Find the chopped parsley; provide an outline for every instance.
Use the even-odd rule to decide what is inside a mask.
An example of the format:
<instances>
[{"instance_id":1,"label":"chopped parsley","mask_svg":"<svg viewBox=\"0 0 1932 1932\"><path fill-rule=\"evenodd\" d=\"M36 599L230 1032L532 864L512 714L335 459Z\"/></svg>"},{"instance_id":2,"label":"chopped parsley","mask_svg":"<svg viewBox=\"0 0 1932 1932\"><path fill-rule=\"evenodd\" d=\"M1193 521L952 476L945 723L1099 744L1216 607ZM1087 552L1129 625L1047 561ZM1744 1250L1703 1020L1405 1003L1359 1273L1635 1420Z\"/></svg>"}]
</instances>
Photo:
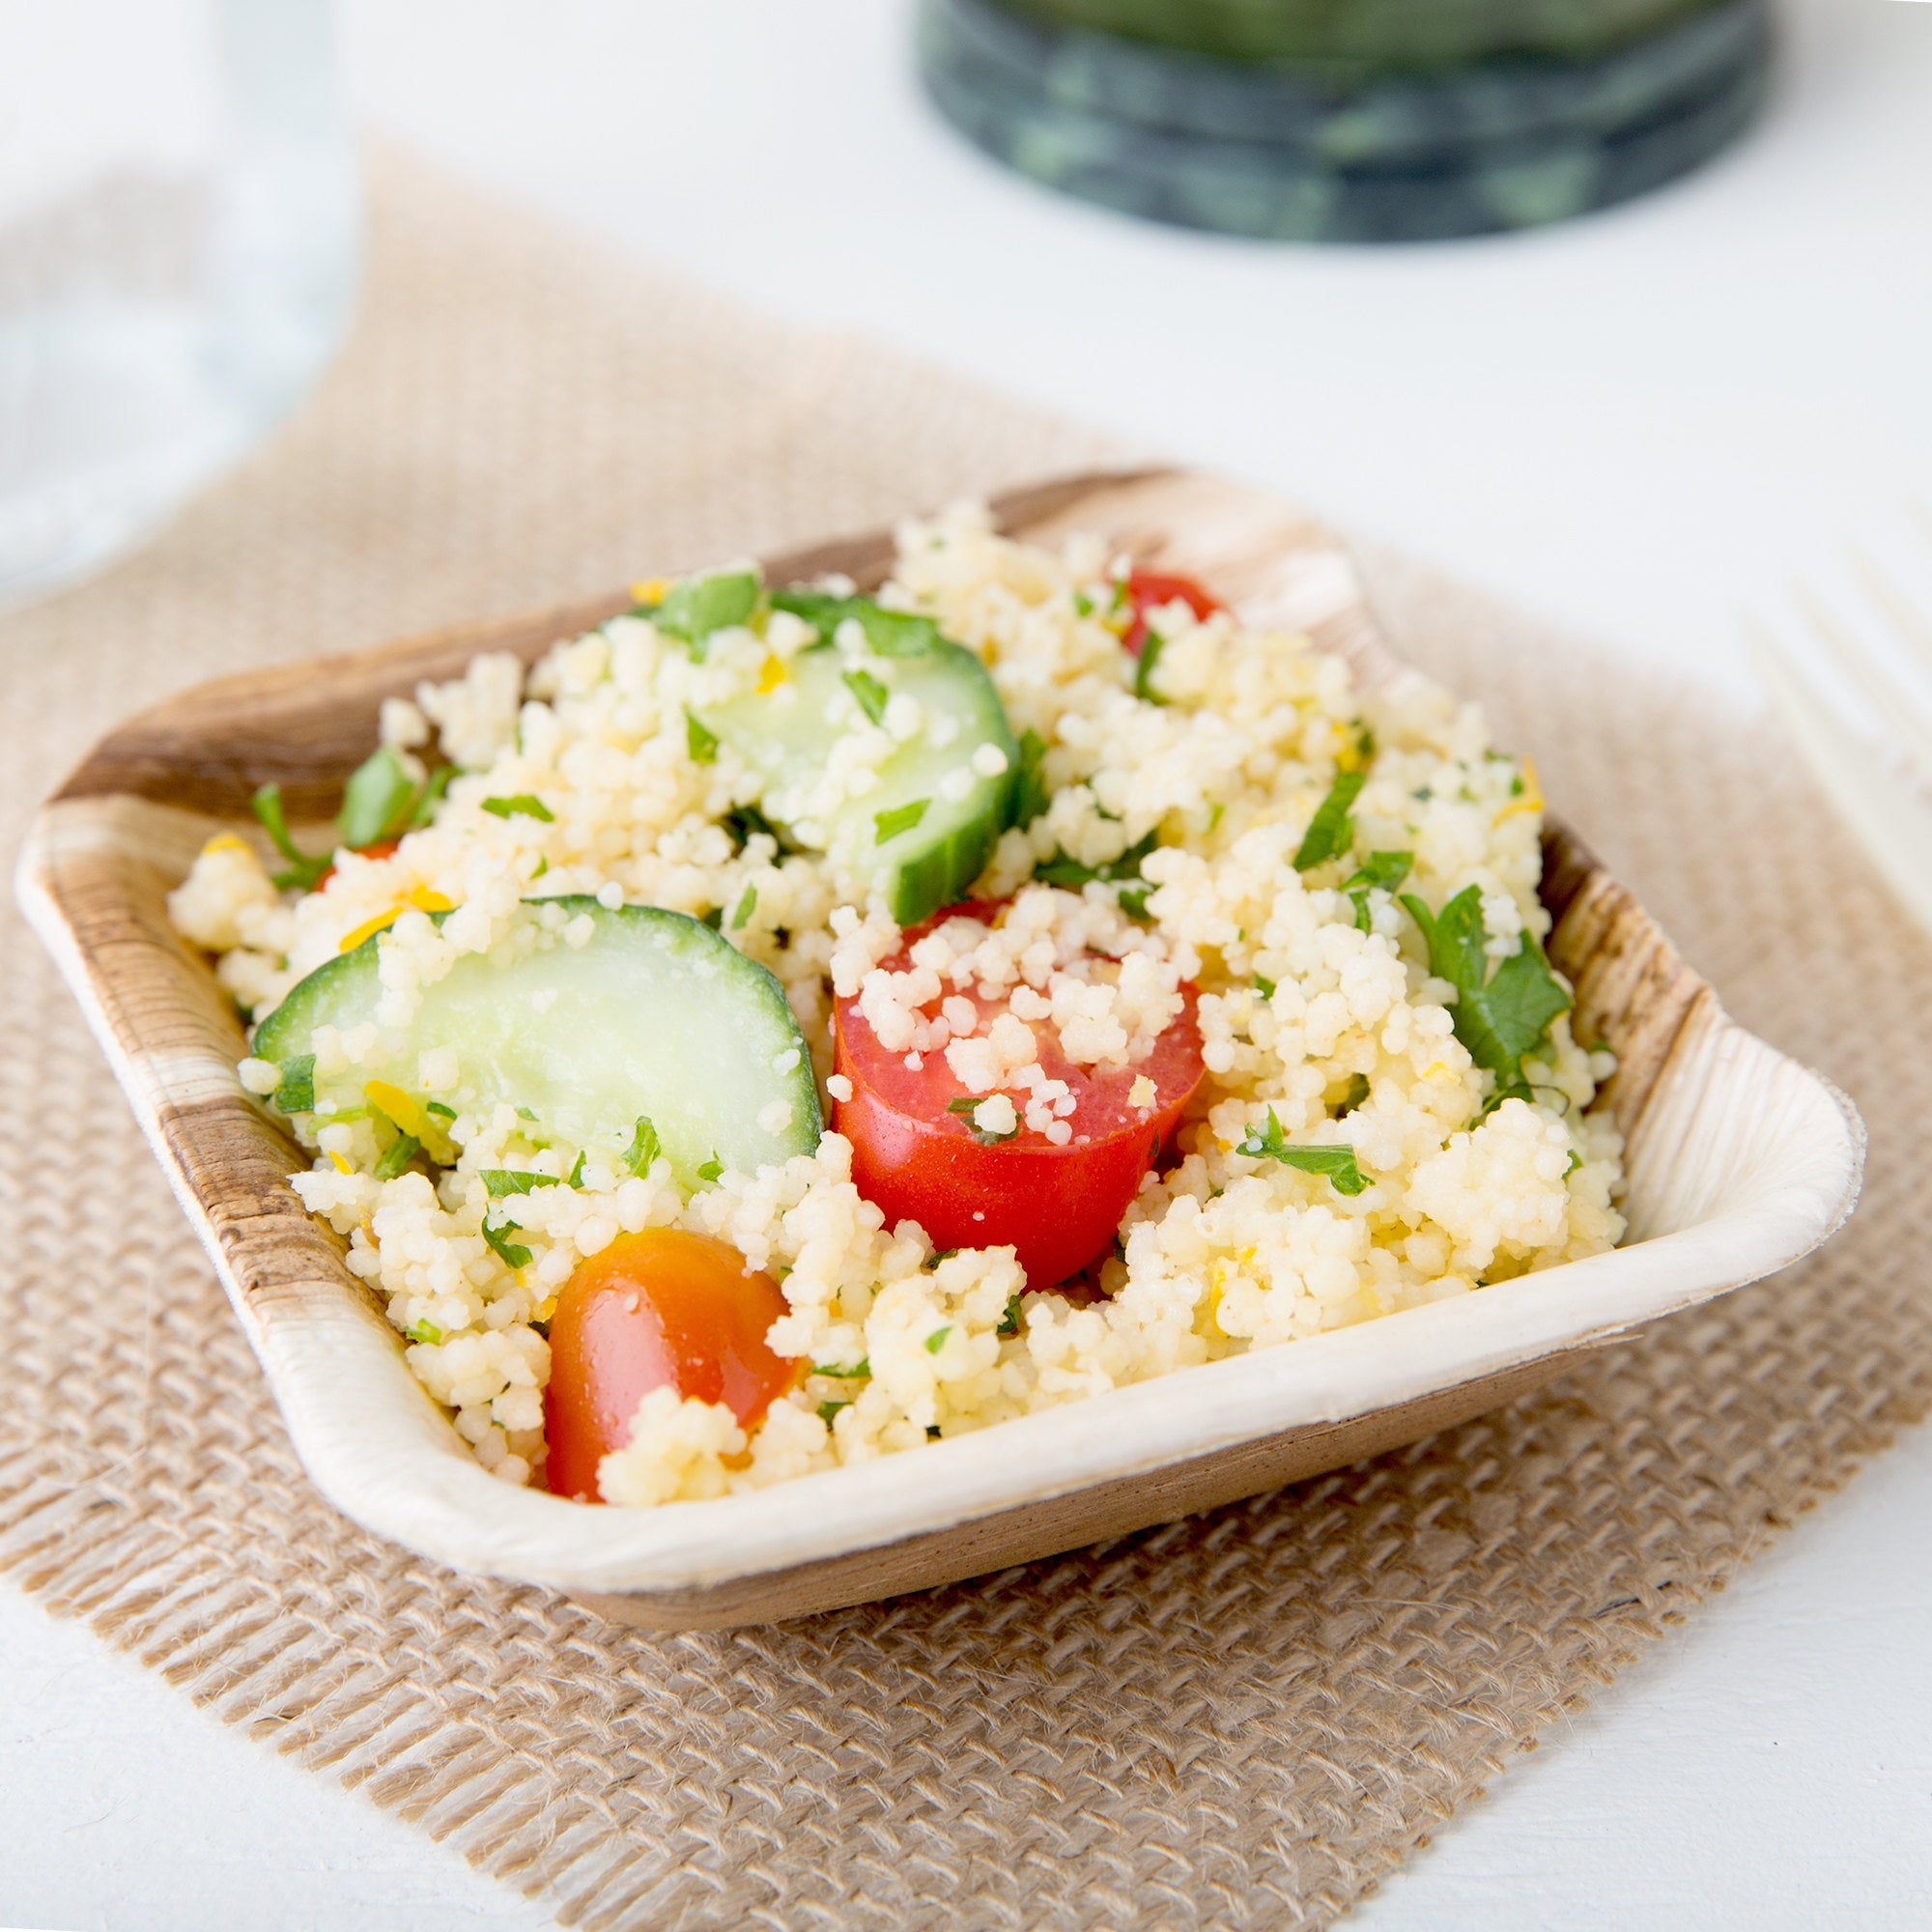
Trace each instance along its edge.
<instances>
[{"instance_id":1,"label":"chopped parsley","mask_svg":"<svg viewBox=\"0 0 1932 1932\"><path fill-rule=\"evenodd\" d=\"M811 1374L828 1378L841 1379L868 1378L870 1375L869 1358L863 1358L858 1364L848 1367L824 1364L813 1364Z\"/></svg>"},{"instance_id":2,"label":"chopped parsley","mask_svg":"<svg viewBox=\"0 0 1932 1932\"><path fill-rule=\"evenodd\" d=\"M1406 880L1413 865L1413 853L1406 851L1375 851L1344 883L1344 889L1354 906L1354 923L1364 933L1372 929L1368 892L1377 889L1392 893Z\"/></svg>"},{"instance_id":3,"label":"chopped parsley","mask_svg":"<svg viewBox=\"0 0 1932 1932\"><path fill-rule=\"evenodd\" d=\"M554 1178L530 1171L485 1168L479 1171L489 1196L493 1199L527 1194L537 1187L554 1184Z\"/></svg>"},{"instance_id":4,"label":"chopped parsley","mask_svg":"<svg viewBox=\"0 0 1932 1932\"><path fill-rule=\"evenodd\" d=\"M1352 1076L1337 1109L1337 1119L1357 1110L1369 1098L1371 1084L1366 1075L1358 1072Z\"/></svg>"},{"instance_id":5,"label":"chopped parsley","mask_svg":"<svg viewBox=\"0 0 1932 1932\"><path fill-rule=\"evenodd\" d=\"M479 803L483 810L505 820L515 816L527 816L545 823L554 822L554 814L535 795L528 793L486 798Z\"/></svg>"},{"instance_id":6,"label":"chopped parsley","mask_svg":"<svg viewBox=\"0 0 1932 1932\"><path fill-rule=\"evenodd\" d=\"M685 710L688 754L694 762L701 764L715 763L720 739L687 706Z\"/></svg>"},{"instance_id":7,"label":"chopped parsley","mask_svg":"<svg viewBox=\"0 0 1932 1932\"><path fill-rule=\"evenodd\" d=\"M432 773L417 796L408 818L408 829L420 829L430 822L449 784L459 771L454 764L444 764Z\"/></svg>"},{"instance_id":8,"label":"chopped parsley","mask_svg":"<svg viewBox=\"0 0 1932 1932\"><path fill-rule=\"evenodd\" d=\"M312 1053L293 1057L279 1065L280 1081L271 1096L271 1104L285 1115L313 1111L315 1106L313 1076L315 1057Z\"/></svg>"},{"instance_id":9,"label":"chopped parsley","mask_svg":"<svg viewBox=\"0 0 1932 1932\"><path fill-rule=\"evenodd\" d=\"M1093 867L1073 859L1061 848L1035 868L1036 882L1076 891L1089 882L1139 881L1143 860L1156 847L1157 831L1151 831L1116 859Z\"/></svg>"},{"instance_id":10,"label":"chopped parsley","mask_svg":"<svg viewBox=\"0 0 1932 1932\"><path fill-rule=\"evenodd\" d=\"M405 1332L407 1339L413 1343L433 1346L440 1344L443 1339L442 1331L426 1321L418 1321L411 1325Z\"/></svg>"},{"instance_id":11,"label":"chopped parsley","mask_svg":"<svg viewBox=\"0 0 1932 1932\"><path fill-rule=\"evenodd\" d=\"M702 915L700 922L715 931L723 930L724 912L723 908L714 907Z\"/></svg>"},{"instance_id":12,"label":"chopped parsley","mask_svg":"<svg viewBox=\"0 0 1932 1932\"><path fill-rule=\"evenodd\" d=\"M634 1176L647 1177L653 1164L662 1154L661 1141L652 1122L646 1117L638 1117L633 1139L623 1157L625 1165Z\"/></svg>"},{"instance_id":13,"label":"chopped parsley","mask_svg":"<svg viewBox=\"0 0 1932 1932\"><path fill-rule=\"evenodd\" d=\"M760 585L755 572L720 573L682 581L670 586L656 607L644 607L639 613L648 615L658 631L684 640L695 663L703 661L709 637L717 631L746 623L756 610Z\"/></svg>"},{"instance_id":14,"label":"chopped parsley","mask_svg":"<svg viewBox=\"0 0 1932 1932\"><path fill-rule=\"evenodd\" d=\"M818 1405L817 1414L829 1429L839 1411L852 1405L849 1400L829 1400Z\"/></svg>"},{"instance_id":15,"label":"chopped parsley","mask_svg":"<svg viewBox=\"0 0 1932 1932\"><path fill-rule=\"evenodd\" d=\"M935 622L927 616L887 610L872 599L858 596L844 597L826 592L805 589L779 589L771 594L772 608L789 611L814 626L825 640L831 641L839 626L848 619L858 621L869 648L881 658L903 658L923 655L934 650L943 639Z\"/></svg>"},{"instance_id":16,"label":"chopped parsley","mask_svg":"<svg viewBox=\"0 0 1932 1932\"><path fill-rule=\"evenodd\" d=\"M1016 781L1013 794L1012 824L1022 830L1048 809L1051 797L1042 778L1041 769L1046 750L1044 741L1035 729L1028 727L1019 738Z\"/></svg>"},{"instance_id":17,"label":"chopped parsley","mask_svg":"<svg viewBox=\"0 0 1932 1932\"><path fill-rule=\"evenodd\" d=\"M1122 888L1118 895L1118 907L1126 917L1141 924L1152 924L1152 920L1147 909L1147 901L1152 888L1144 883Z\"/></svg>"},{"instance_id":18,"label":"chopped parsley","mask_svg":"<svg viewBox=\"0 0 1932 1932\"><path fill-rule=\"evenodd\" d=\"M570 1187L574 1189L581 1187L585 1166L586 1151L581 1149L577 1155L566 1183Z\"/></svg>"},{"instance_id":19,"label":"chopped parsley","mask_svg":"<svg viewBox=\"0 0 1932 1932\"><path fill-rule=\"evenodd\" d=\"M1452 1009L1454 1030L1477 1065L1495 1076L1492 1106L1508 1097L1532 1098L1521 1071L1521 1059L1543 1044L1551 1022L1572 1006L1571 997L1553 974L1540 944L1524 930L1518 952L1490 971L1480 888L1472 884L1451 898L1438 914L1432 915L1425 901L1413 895L1403 895L1402 902L1421 930L1428 949L1430 972L1457 988L1458 998Z\"/></svg>"},{"instance_id":20,"label":"chopped parsley","mask_svg":"<svg viewBox=\"0 0 1932 1932\"><path fill-rule=\"evenodd\" d=\"M373 1170L374 1178L384 1181L397 1178L420 1150L420 1141L404 1132L395 1139L384 1152Z\"/></svg>"},{"instance_id":21,"label":"chopped parsley","mask_svg":"<svg viewBox=\"0 0 1932 1932\"><path fill-rule=\"evenodd\" d=\"M417 805L418 788L394 751L383 745L357 767L348 781L336 822L341 843L354 849L372 845L392 837L407 827Z\"/></svg>"},{"instance_id":22,"label":"chopped parsley","mask_svg":"<svg viewBox=\"0 0 1932 1932\"><path fill-rule=\"evenodd\" d=\"M710 1158L696 1169L697 1179L709 1183L715 1183L722 1176L724 1170L721 1158L715 1150Z\"/></svg>"},{"instance_id":23,"label":"chopped parsley","mask_svg":"<svg viewBox=\"0 0 1932 1932\"><path fill-rule=\"evenodd\" d=\"M1584 1164L1581 1154L1577 1150L1573 1149L1570 1153L1568 1165L1565 1170L1565 1179L1576 1172Z\"/></svg>"},{"instance_id":24,"label":"chopped parsley","mask_svg":"<svg viewBox=\"0 0 1932 1932\"><path fill-rule=\"evenodd\" d=\"M457 1118L455 1109L443 1102L432 1099L424 1102L424 1112L447 1120L453 1120Z\"/></svg>"},{"instance_id":25,"label":"chopped parsley","mask_svg":"<svg viewBox=\"0 0 1932 1932\"><path fill-rule=\"evenodd\" d=\"M925 1338L924 1347L927 1352L936 1355L941 1350L952 1330L952 1324L948 1324L935 1330Z\"/></svg>"},{"instance_id":26,"label":"chopped parsley","mask_svg":"<svg viewBox=\"0 0 1932 1932\"><path fill-rule=\"evenodd\" d=\"M893 838L917 827L924 816L929 803L924 797L876 813L874 819L876 843L882 846Z\"/></svg>"},{"instance_id":27,"label":"chopped parsley","mask_svg":"<svg viewBox=\"0 0 1932 1932\"><path fill-rule=\"evenodd\" d=\"M532 1253L526 1248L508 1239L506 1235L518 1225L513 1222L507 1222L504 1229L492 1228L487 1213L479 1232L487 1244L506 1265L515 1270L529 1265Z\"/></svg>"},{"instance_id":28,"label":"chopped parsley","mask_svg":"<svg viewBox=\"0 0 1932 1932\"><path fill-rule=\"evenodd\" d=\"M1338 1193L1351 1197L1363 1193L1370 1183L1358 1167L1354 1148L1345 1145L1311 1146L1288 1144L1272 1106L1267 1108L1265 1128L1253 1127L1233 1151L1249 1158L1269 1158L1305 1173L1325 1176Z\"/></svg>"},{"instance_id":29,"label":"chopped parsley","mask_svg":"<svg viewBox=\"0 0 1932 1932\"><path fill-rule=\"evenodd\" d=\"M1169 700L1152 689L1150 680L1165 647L1166 639L1160 633L1149 628L1145 634L1137 659L1132 688L1137 698L1157 706L1165 706Z\"/></svg>"},{"instance_id":30,"label":"chopped parsley","mask_svg":"<svg viewBox=\"0 0 1932 1932\"><path fill-rule=\"evenodd\" d=\"M1257 974L1254 979L1255 989L1264 1001L1271 1001L1276 989L1276 982L1264 976Z\"/></svg>"},{"instance_id":31,"label":"chopped parsley","mask_svg":"<svg viewBox=\"0 0 1932 1932\"><path fill-rule=\"evenodd\" d=\"M781 852L790 850L781 831L753 804L734 806L720 822L732 840L736 851L742 852L753 836L768 836Z\"/></svg>"},{"instance_id":32,"label":"chopped parsley","mask_svg":"<svg viewBox=\"0 0 1932 1932\"><path fill-rule=\"evenodd\" d=\"M1016 1293L1009 1298L1003 1318L996 1330L998 1337L1010 1338L1019 1334L1021 1312L1021 1296Z\"/></svg>"},{"instance_id":33,"label":"chopped parsley","mask_svg":"<svg viewBox=\"0 0 1932 1932\"><path fill-rule=\"evenodd\" d=\"M731 916L728 928L733 931L741 930L747 923L755 910L757 902L756 888L748 886L739 900Z\"/></svg>"},{"instance_id":34,"label":"chopped parsley","mask_svg":"<svg viewBox=\"0 0 1932 1932\"><path fill-rule=\"evenodd\" d=\"M889 699L888 690L877 678L862 668L844 672L842 680L871 724L881 724Z\"/></svg>"},{"instance_id":35,"label":"chopped parsley","mask_svg":"<svg viewBox=\"0 0 1932 1932\"><path fill-rule=\"evenodd\" d=\"M1350 812L1366 781L1366 774L1358 771L1340 775L1317 810L1293 862L1296 871L1305 871L1347 853L1353 838L1354 824Z\"/></svg>"},{"instance_id":36,"label":"chopped parsley","mask_svg":"<svg viewBox=\"0 0 1932 1932\"><path fill-rule=\"evenodd\" d=\"M976 1142L982 1146L997 1145L1014 1137L1020 1128L1016 1114L1014 1126L1001 1132L983 1128L974 1117L976 1108L992 1095L970 1095L958 1096L948 1102L947 1111L951 1114L963 1117Z\"/></svg>"},{"instance_id":37,"label":"chopped parsley","mask_svg":"<svg viewBox=\"0 0 1932 1932\"><path fill-rule=\"evenodd\" d=\"M272 882L279 890L311 891L332 864L329 855L305 856L295 844L288 832L279 784L266 783L258 787L251 800L251 809L277 850L288 863L286 869L273 875Z\"/></svg>"}]
</instances>

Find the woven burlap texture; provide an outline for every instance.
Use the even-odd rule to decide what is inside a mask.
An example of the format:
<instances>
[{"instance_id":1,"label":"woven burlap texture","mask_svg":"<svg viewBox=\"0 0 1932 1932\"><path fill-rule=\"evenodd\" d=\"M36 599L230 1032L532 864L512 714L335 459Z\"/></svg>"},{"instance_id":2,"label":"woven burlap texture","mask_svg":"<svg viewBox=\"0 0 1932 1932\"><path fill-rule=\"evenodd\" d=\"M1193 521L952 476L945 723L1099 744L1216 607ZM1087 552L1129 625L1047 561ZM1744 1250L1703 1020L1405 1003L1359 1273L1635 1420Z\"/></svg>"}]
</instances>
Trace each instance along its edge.
<instances>
[{"instance_id":1,"label":"woven burlap texture","mask_svg":"<svg viewBox=\"0 0 1932 1932\"><path fill-rule=\"evenodd\" d=\"M1932 1189L1913 1150L1932 1102L1924 1056L1899 1052L1932 993L1932 962L1769 737L1639 681L1398 560L1370 557L1370 581L1406 652L1489 701L1501 737L1540 757L1548 794L1657 912L1744 1021L1846 1086L1873 1129L1865 1208L1819 1261L1658 1327L1544 1395L1381 1461L1176 1525L958 1587L783 1627L664 1639L614 1629L546 1594L449 1575L354 1530L310 1490L217 1288L65 990L11 913L0 1009L0 1189L6 1205L8 1399L0 1407L0 1568L255 1736L368 1792L571 1921L631 1927L1284 1927L1326 1924L1653 1635L1928 1405L1932 1327L1919 1262ZM7 832L115 718L210 674L604 589L637 575L866 525L917 505L1093 462L1100 441L846 340L807 337L608 262L389 160L377 170L368 286L358 329L316 401L259 459L108 577L0 626L12 754L0 774Z\"/></svg>"}]
</instances>

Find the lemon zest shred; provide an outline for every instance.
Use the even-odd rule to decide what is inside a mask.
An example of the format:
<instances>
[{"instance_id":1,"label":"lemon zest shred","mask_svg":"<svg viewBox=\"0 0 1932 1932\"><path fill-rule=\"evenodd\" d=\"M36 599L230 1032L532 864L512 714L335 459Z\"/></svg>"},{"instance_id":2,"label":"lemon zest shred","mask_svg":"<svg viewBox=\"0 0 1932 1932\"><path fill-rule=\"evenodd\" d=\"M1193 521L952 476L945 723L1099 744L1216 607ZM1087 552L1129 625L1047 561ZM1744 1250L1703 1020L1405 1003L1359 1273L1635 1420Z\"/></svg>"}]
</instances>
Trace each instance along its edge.
<instances>
[{"instance_id":1,"label":"lemon zest shred","mask_svg":"<svg viewBox=\"0 0 1932 1932\"><path fill-rule=\"evenodd\" d=\"M422 1108L412 1096L392 1084L382 1080L373 1080L366 1083L363 1089L365 1098L402 1131L420 1141L424 1138L428 1123Z\"/></svg>"},{"instance_id":2,"label":"lemon zest shred","mask_svg":"<svg viewBox=\"0 0 1932 1932\"><path fill-rule=\"evenodd\" d=\"M354 950L366 940L388 927L406 908L400 904L355 926L338 942L338 953L345 953Z\"/></svg>"},{"instance_id":3,"label":"lemon zest shred","mask_svg":"<svg viewBox=\"0 0 1932 1932\"><path fill-rule=\"evenodd\" d=\"M419 883L411 888L405 896L409 905L427 914L452 911L455 903L444 895L426 886Z\"/></svg>"},{"instance_id":4,"label":"lemon zest shred","mask_svg":"<svg viewBox=\"0 0 1932 1932\"><path fill-rule=\"evenodd\" d=\"M202 848L203 856L222 851L233 850L252 855L251 849L243 838L231 833L217 835L208 839Z\"/></svg>"},{"instance_id":5,"label":"lemon zest shred","mask_svg":"<svg viewBox=\"0 0 1932 1932\"><path fill-rule=\"evenodd\" d=\"M327 1150L329 1159L337 1171L345 1176L352 1174L354 1170L350 1162L341 1154L333 1150Z\"/></svg>"},{"instance_id":6,"label":"lemon zest shred","mask_svg":"<svg viewBox=\"0 0 1932 1932\"><path fill-rule=\"evenodd\" d=\"M767 654L762 665L756 689L759 696L768 695L788 679L788 671L784 664L774 654Z\"/></svg>"},{"instance_id":7,"label":"lemon zest shred","mask_svg":"<svg viewBox=\"0 0 1932 1932\"><path fill-rule=\"evenodd\" d=\"M1492 830L1512 817L1520 814L1541 812L1546 806L1533 759L1526 755L1520 760L1520 771L1524 781L1524 789L1521 795L1508 801L1492 817Z\"/></svg>"}]
</instances>

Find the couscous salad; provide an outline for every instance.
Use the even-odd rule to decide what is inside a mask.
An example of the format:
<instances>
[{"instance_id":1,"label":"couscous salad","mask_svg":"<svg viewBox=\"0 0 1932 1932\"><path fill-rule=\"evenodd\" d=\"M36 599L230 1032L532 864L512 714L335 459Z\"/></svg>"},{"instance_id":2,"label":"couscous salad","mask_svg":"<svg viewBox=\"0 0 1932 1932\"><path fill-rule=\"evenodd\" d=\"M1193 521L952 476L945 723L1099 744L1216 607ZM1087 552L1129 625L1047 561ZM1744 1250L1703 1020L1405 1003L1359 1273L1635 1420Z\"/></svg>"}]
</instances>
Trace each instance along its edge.
<instances>
[{"instance_id":1,"label":"couscous salad","mask_svg":"<svg viewBox=\"0 0 1932 1932\"><path fill-rule=\"evenodd\" d=\"M1002 539L980 510L904 527L887 584L768 585L749 567L637 586L635 611L524 666L502 655L383 706L380 744L350 782L328 852L293 838L270 786L255 802L278 860L229 835L205 847L169 909L255 1026L240 1078L315 1155L293 1184L385 1307L415 1376L492 1473L587 1502L645 1506L717 1495L896 1451L1240 1350L1287 1343L1602 1251L1619 1240L1620 1139L1590 1104L1612 1061L1571 1037L1569 989L1545 958L1536 774L1488 744L1480 713L1419 677L1373 694L1304 638L1244 628L1201 583L1136 571L1093 541L1053 553Z\"/></svg>"}]
</instances>

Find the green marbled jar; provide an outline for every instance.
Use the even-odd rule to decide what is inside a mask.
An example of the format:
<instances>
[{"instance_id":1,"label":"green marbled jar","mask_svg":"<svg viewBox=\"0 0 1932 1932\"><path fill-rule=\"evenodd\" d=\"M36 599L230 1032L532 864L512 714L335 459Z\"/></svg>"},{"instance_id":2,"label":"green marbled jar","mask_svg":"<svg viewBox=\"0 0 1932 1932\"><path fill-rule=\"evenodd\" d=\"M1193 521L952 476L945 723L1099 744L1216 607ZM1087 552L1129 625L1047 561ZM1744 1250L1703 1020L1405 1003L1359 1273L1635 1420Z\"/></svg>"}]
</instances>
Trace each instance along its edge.
<instances>
[{"instance_id":1,"label":"green marbled jar","mask_svg":"<svg viewBox=\"0 0 1932 1932\"><path fill-rule=\"evenodd\" d=\"M1032 178L1078 196L1157 220L1272 240L1359 242L1435 240L1536 225L1623 201L1689 171L1728 143L1749 123L1764 96L1772 54L1767 0L920 0L921 74L940 110L976 144Z\"/></svg>"}]
</instances>

